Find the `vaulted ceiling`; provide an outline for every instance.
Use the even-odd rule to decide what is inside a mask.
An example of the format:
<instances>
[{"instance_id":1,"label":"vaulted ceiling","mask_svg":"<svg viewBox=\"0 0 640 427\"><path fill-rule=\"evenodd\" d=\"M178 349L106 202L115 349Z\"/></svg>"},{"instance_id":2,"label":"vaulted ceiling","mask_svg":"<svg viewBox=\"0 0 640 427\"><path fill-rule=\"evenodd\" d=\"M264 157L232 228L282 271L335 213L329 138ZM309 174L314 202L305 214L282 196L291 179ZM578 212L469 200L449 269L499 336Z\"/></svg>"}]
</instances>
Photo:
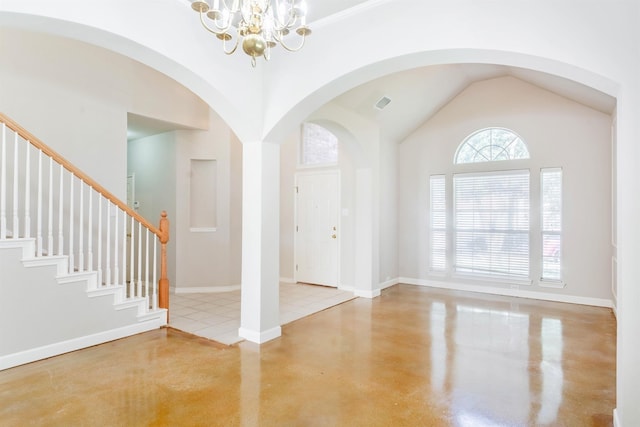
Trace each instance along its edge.
<instances>
[{"instance_id":1,"label":"vaulted ceiling","mask_svg":"<svg viewBox=\"0 0 640 427\"><path fill-rule=\"evenodd\" d=\"M578 83L552 75L531 70L500 65L482 64L450 64L419 68L392 74L364 83L340 95L332 101L357 113L362 116L379 124L382 134L391 140L401 141L467 87L475 82L505 76L512 76L607 114L612 113L615 107L615 99L608 95ZM342 13L357 13L360 8L390 0L307 0L308 20L311 29L325 20L335 19ZM151 133L155 131L153 123L142 121L130 116L129 121L131 127L142 133ZM387 97L391 102L382 110L373 107L383 97ZM167 126L161 127L162 132Z\"/></svg>"}]
</instances>

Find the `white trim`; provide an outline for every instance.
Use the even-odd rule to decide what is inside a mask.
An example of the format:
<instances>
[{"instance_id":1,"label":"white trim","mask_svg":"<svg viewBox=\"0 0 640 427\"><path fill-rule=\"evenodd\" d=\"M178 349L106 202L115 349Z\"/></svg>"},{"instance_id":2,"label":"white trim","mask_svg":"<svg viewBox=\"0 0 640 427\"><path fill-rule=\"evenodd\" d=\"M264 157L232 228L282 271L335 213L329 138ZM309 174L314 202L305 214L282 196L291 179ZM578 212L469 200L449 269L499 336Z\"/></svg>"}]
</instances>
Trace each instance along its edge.
<instances>
[{"instance_id":1,"label":"white trim","mask_svg":"<svg viewBox=\"0 0 640 427\"><path fill-rule=\"evenodd\" d=\"M358 297L369 298L367 299L372 299L381 295L381 290L379 289L365 290L358 289L354 289L354 295Z\"/></svg>"},{"instance_id":2,"label":"white trim","mask_svg":"<svg viewBox=\"0 0 640 427\"><path fill-rule=\"evenodd\" d=\"M538 283L538 286L546 288L549 288L562 289L566 287L566 283L562 281L552 281L548 280L540 279Z\"/></svg>"},{"instance_id":3,"label":"white trim","mask_svg":"<svg viewBox=\"0 0 640 427\"><path fill-rule=\"evenodd\" d=\"M478 274L464 273L455 272L450 275L454 278L471 280L481 282L485 282L505 284L512 285L525 286L529 286L533 284L533 281L530 279L519 279L514 277L498 276L482 275Z\"/></svg>"},{"instance_id":4,"label":"white trim","mask_svg":"<svg viewBox=\"0 0 640 427\"><path fill-rule=\"evenodd\" d=\"M510 288L503 288L473 285L469 284L455 283L400 277L399 283L421 286L482 293L542 300L569 303L610 308L614 308L611 299L586 297L540 292Z\"/></svg>"},{"instance_id":5,"label":"white trim","mask_svg":"<svg viewBox=\"0 0 640 427\"><path fill-rule=\"evenodd\" d=\"M173 294L182 294L205 293L219 293L237 291L241 289L241 285L237 284L239 285L222 286L184 287L172 287L170 288Z\"/></svg>"},{"instance_id":6,"label":"white trim","mask_svg":"<svg viewBox=\"0 0 640 427\"><path fill-rule=\"evenodd\" d=\"M613 426L616 427L622 427L622 425L619 419L617 408L614 408L613 413Z\"/></svg>"},{"instance_id":7,"label":"white trim","mask_svg":"<svg viewBox=\"0 0 640 427\"><path fill-rule=\"evenodd\" d=\"M382 290L395 285L399 283L399 278L396 277L396 278L391 279L386 281L379 284L379 289Z\"/></svg>"},{"instance_id":8,"label":"white trim","mask_svg":"<svg viewBox=\"0 0 640 427\"><path fill-rule=\"evenodd\" d=\"M254 343L261 344L279 337L281 336L281 328L282 327L278 326L271 329L261 332L254 331L241 327L240 327L238 331L238 335L242 338Z\"/></svg>"},{"instance_id":9,"label":"white trim","mask_svg":"<svg viewBox=\"0 0 640 427\"><path fill-rule=\"evenodd\" d=\"M282 283L290 283L294 284L297 283L294 278L284 277L280 277L279 280Z\"/></svg>"},{"instance_id":10,"label":"white trim","mask_svg":"<svg viewBox=\"0 0 640 427\"><path fill-rule=\"evenodd\" d=\"M166 312L163 320L160 316L158 318L115 329L105 331L94 334L76 338L39 347L7 355L0 356L0 370L2 370L58 355L104 343L160 328L166 324Z\"/></svg>"},{"instance_id":11,"label":"white trim","mask_svg":"<svg viewBox=\"0 0 640 427\"><path fill-rule=\"evenodd\" d=\"M214 227L190 227L189 231L195 233L201 233L216 232L218 228Z\"/></svg>"}]
</instances>

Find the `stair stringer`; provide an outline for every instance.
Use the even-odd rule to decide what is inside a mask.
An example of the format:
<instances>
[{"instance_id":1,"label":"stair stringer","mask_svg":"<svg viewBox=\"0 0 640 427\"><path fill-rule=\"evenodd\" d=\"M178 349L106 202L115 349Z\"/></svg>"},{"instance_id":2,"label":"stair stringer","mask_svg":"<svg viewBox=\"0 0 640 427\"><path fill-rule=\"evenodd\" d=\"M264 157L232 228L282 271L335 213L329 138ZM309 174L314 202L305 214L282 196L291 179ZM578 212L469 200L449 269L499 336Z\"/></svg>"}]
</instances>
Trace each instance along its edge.
<instances>
[{"instance_id":1,"label":"stair stringer","mask_svg":"<svg viewBox=\"0 0 640 427\"><path fill-rule=\"evenodd\" d=\"M68 257L62 256L33 257L35 245L33 239L11 239L0 241L0 370L155 329L166 325L167 314L164 308L150 312L145 309L146 299L141 298L122 301L123 286L96 287L97 272L66 273Z\"/></svg>"}]
</instances>

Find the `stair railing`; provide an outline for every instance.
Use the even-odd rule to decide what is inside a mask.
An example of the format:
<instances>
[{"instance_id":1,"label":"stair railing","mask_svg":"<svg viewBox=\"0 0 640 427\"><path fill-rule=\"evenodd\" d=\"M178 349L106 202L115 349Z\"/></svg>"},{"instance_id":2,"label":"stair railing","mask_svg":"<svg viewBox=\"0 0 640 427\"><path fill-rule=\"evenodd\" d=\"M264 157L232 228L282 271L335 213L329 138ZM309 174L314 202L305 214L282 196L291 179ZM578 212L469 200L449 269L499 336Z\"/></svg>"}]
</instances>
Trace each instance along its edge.
<instances>
[{"instance_id":1,"label":"stair railing","mask_svg":"<svg viewBox=\"0 0 640 427\"><path fill-rule=\"evenodd\" d=\"M15 239L35 239L35 257L68 257L68 275L96 274L95 289L115 289L119 302L146 300L146 312L169 308L169 285L166 262L166 245L169 239L169 222L165 211L161 213L160 225L156 227L75 166L4 114L0 113L1 134L0 161L0 240Z\"/></svg>"}]
</instances>

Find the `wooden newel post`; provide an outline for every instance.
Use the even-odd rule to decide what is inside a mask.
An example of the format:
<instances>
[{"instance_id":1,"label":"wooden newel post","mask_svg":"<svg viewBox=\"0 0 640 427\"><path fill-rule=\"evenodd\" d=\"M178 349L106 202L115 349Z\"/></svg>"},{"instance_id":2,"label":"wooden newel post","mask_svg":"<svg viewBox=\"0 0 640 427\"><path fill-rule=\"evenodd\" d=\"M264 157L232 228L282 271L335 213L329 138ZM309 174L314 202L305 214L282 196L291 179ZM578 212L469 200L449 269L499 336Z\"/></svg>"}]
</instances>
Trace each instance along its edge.
<instances>
[{"instance_id":1,"label":"wooden newel post","mask_svg":"<svg viewBox=\"0 0 640 427\"><path fill-rule=\"evenodd\" d=\"M159 284L159 307L169 310L169 280L167 276L167 255L166 246L169 239L169 226L170 226L166 211L162 211L159 227L161 234L159 237L161 245L161 268ZM167 322L170 314L167 311Z\"/></svg>"}]
</instances>

